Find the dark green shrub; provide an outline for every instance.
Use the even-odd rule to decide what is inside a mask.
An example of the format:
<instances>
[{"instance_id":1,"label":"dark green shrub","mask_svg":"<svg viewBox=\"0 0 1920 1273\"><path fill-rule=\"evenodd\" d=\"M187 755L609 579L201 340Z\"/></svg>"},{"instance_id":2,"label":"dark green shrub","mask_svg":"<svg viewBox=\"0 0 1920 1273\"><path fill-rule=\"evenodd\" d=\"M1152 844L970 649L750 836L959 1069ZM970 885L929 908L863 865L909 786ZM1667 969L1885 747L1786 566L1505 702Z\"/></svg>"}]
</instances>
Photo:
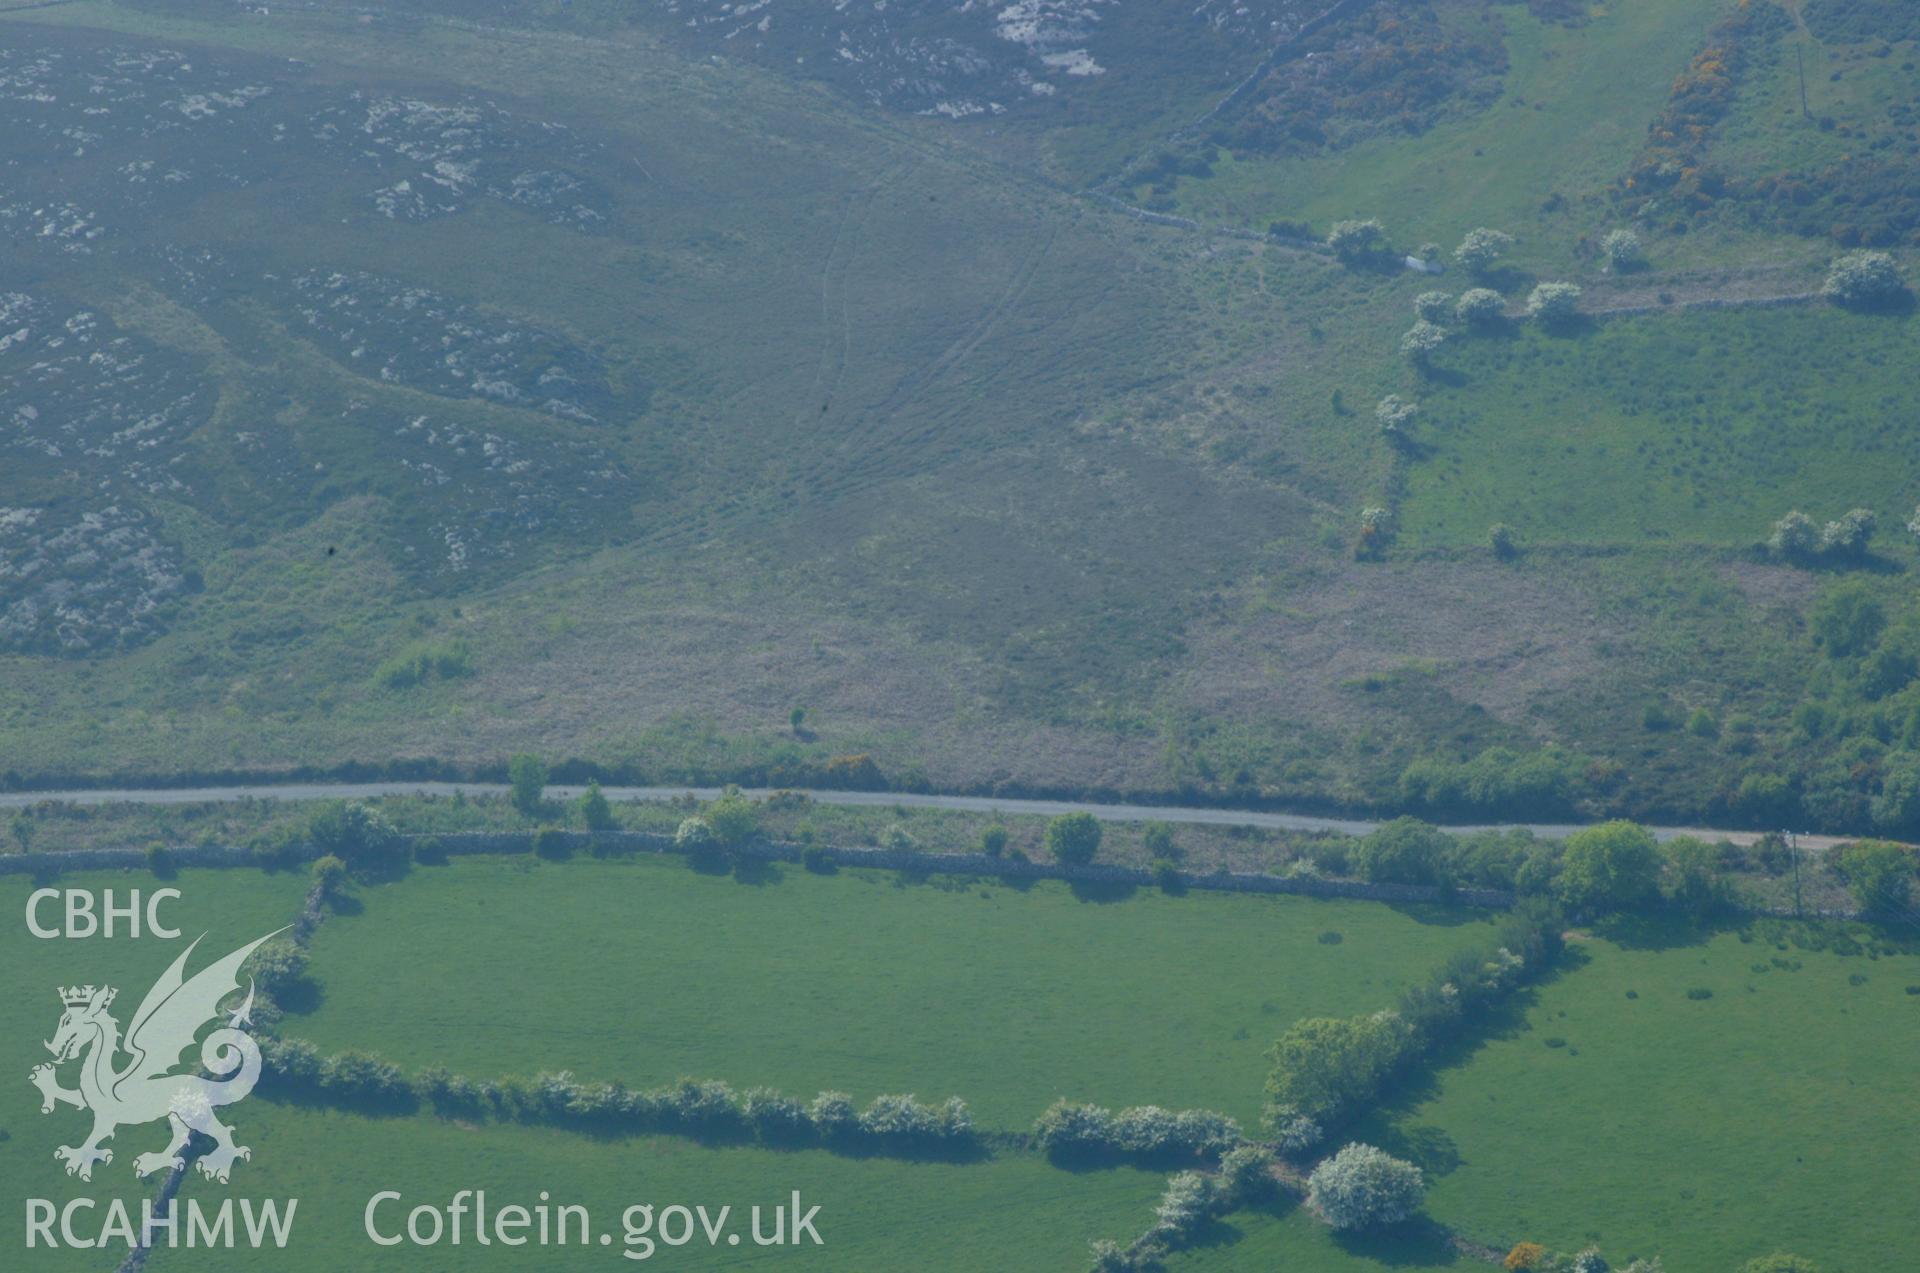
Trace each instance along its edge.
<instances>
[{"instance_id":1,"label":"dark green shrub","mask_svg":"<svg viewBox=\"0 0 1920 1273\"><path fill-rule=\"evenodd\" d=\"M1377 883L1431 884L1438 878L1441 864L1447 852L1448 842L1445 833L1430 825L1410 817L1397 818L1361 839L1351 855L1354 867L1363 879Z\"/></svg>"},{"instance_id":2,"label":"dark green shrub","mask_svg":"<svg viewBox=\"0 0 1920 1273\"><path fill-rule=\"evenodd\" d=\"M1083 866L1091 863L1097 854L1102 838L1102 829L1097 819L1085 812L1075 812L1057 816L1049 822L1046 832L1046 846L1056 862L1071 866Z\"/></svg>"},{"instance_id":3,"label":"dark green shrub","mask_svg":"<svg viewBox=\"0 0 1920 1273\"><path fill-rule=\"evenodd\" d=\"M599 783L593 780L578 799L578 808L583 823L589 831L601 831L617 829L618 824L613 809L601 790Z\"/></svg>"},{"instance_id":4,"label":"dark green shrub","mask_svg":"<svg viewBox=\"0 0 1920 1273\"><path fill-rule=\"evenodd\" d=\"M344 860L334 854L327 854L317 859L312 865L312 874L315 881L325 894L333 894L344 886L348 877L348 868Z\"/></svg>"},{"instance_id":5,"label":"dark green shrub","mask_svg":"<svg viewBox=\"0 0 1920 1273\"><path fill-rule=\"evenodd\" d=\"M307 838L324 853L335 855L354 868L386 866L405 861L409 846L389 820L378 810L364 803L331 801L315 811L308 821Z\"/></svg>"},{"instance_id":6,"label":"dark green shrub","mask_svg":"<svg viewBox=\"0 0 1920 1273\"><path fill-rule=\"evenodd\" d=\"M300 856L299 835L290 828L282 828L276 831L257 836L249 842L249 850L256 863L266 870L276 870L296 862Z\"/></svg>"},{"instance_id":7,"label":"dark green shrub","mask_svg":"<svg viewBox=\"0 0 1920 1273\"><path fill-rule=\"evenodd\" d=\"M535 755L523 753L513 756L509 762L508 771L512 804L521 813L530 817L540 809L549 775L548 767L542 759Z\"/></svg>"},{"instance_id":8,"label":"dark green shrub","mask_svg":"<svg viewBox=\"0 0 1920 1273\"><path fill-rule=\"evenodd\" d=\"M464 641L456 640L440 642L413 642L377 666L373 678L377 684L386 689L406 689L436 677L443 680L459 679L471 674L470 652Z\"/></svg>"},{"instance_id":9,"label":"dark green shrub","mask_svg":"<svg viewBox=\"0 0 1920 1273\"><path fill-rule=\"evenodd\" d=\"M729 786L720 796L706 805L702 813L721 849L726 852L753 841L759 835L759 811L751 800L742 794L737 787Z\"/></svg>"},{"instance_id":10,"label":"dark green shrub","mask_svg":"<svg viewBox=\"0 0 1920 1273\"><path fill-rule=\"evenodd\" d=\"M1352 841L1342 838L1329 837L1315 841L1308 850L1309 859L1319 871L1332 876L1345 876L1350 870Z\"/></svg>"},{"instance_id":11,"label":"dark green shrub","mask_svg":"<svg viewBox=\"0 0 1920 1273\"><path fill-rule=\"evenodd\" d=\"M1617 820L1577 831L1566 839L1558 887L1561 895L1571 906L1602 911L1633 908L1658 896L1663 862L1660 849L1651 832L1631 822Z\"/></svg>"},{"instance_id":12,"label":"dark green shrub","mask_svg":"<svg viewBox=\"0 0 1920 1273\"><path fill-rule=\"evenodd\" d=\"M1885 609L1871 586L1859 580L1848 580L1831 589L1817 602L1809 616L1809 627L1814 643L1830 656L1843 658L1867 653L1877 643L1886 623Z\"/></svg>"},{"instance_id":13,"label":"dark green shrub","mask_svg":"<svg viewBox=\"0 0 1920 1273\"><path fill-rule=\"evenodd\" d=\"M285 939L275 939L257 947L244 966L245 973L270 994L278 994L299 981L304 977L308 961L307 951Z\"/></svg>"},{"instance_id":14,"label":"dark green shrub","mask_svg":"<svg viewBox=\"0 0 1920 1273\"><path fill-rule=\"evenodd\" d=\"M857 790L884 790L886 783L881 771L869 754L860 754L835 756L829 759L822 774L822 785L835 788Z\"/></svg>"},{"instance_id":15,"label":"dark green shrub","mask_svg":"<svg viewBox=\"0 0 1920 1273\"><path fill-rule=\"evenodd\" d=\"M1177 862L1184 854L1175 841L1174 830L1170 824L1160 821L1152 821L1143 825L1142 843L1151 858Z\"/></svg>"},{"instance_id":16,"label":"dark green shrub","mask_svg":"<svg viewBox=\"0 0 1920 1273\"><path fill-rule=\"evenodd\" d=\"M1841 847L1833 862L1846 880L1863 910L1872 914L1891 917L1904 915L1910 901L1915 867L1915 856L1902 846L1884 841L1861 841Z\"/></svg>"}]
</instances>

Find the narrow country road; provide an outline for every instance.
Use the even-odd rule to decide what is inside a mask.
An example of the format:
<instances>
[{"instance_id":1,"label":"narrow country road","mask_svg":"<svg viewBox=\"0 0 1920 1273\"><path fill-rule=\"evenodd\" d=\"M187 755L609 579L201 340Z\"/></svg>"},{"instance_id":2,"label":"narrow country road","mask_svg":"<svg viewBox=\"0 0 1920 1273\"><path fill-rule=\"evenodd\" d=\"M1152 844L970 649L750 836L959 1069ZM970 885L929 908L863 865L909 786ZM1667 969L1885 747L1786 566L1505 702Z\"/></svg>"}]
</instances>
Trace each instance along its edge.
<instances>
[{"instance_id":1,"label":"narrow country road","mask_svg":"<svg viewBox=\"0 0 1920 1273\"><path fill-rule=\"evenodd\" d=\"M1254 827L1307 832L1321 831L1363 835L1382 825L1378 821L1313 815L1190 806L1161 806L931 794L799 789L799 793L823 804L857 807L904 807L1018 815L1050 816L1082 811L1104 821L1131 822L1154 820L1183 824ZM504 783L396 782L263 784L184 788L57 790L0 793L0 809L19 809L47 800L80 804L136 804L169 805L236 801L249 798L292 800L361 799L390 795L499 795L510 790ZM719 789L708 787L606 787L602 791L612 801L663 801L687 795L705 800L719 795ZM1559 838L1579 829L1579 824L1525 823L1454 825L1441 828L1457 835L1491 829L1523 828L1543 837ZM1723 838L1745 846L1757 840L1761 833L1681 827L1652 827L1660 840L1692 835L1712 842ZM1844 837L1800 836L1800 847L1819 851L1847 841ZM557 798L572 798L585 788L553 784L547 791ZM744 789L749 796L764 797L772 789Z\"/></svg>"}]
</instances>

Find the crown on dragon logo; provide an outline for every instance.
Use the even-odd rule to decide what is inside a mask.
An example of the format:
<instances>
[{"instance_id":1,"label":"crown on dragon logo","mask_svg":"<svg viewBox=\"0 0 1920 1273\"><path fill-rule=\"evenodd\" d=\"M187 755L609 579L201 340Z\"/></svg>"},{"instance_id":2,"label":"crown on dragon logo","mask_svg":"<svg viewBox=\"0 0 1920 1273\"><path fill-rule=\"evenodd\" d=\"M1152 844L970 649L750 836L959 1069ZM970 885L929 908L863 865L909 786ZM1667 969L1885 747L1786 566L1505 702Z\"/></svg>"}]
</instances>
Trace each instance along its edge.
<instances>
[{"instance_id":1,"label":"crown on dragon logo","mask_svg":"<svg viewBox=\"0 0 1920 1273\"><path fill-rule=\"evenodd\" d=\"M61 988L61 995L64 1003L70 1007L84 1007L91 1003L96 990L95 985L89 984L84 986L66 987ZM118 991L104 987L104 996L101 1007L110 1005Z\"/></svg>"}]
</instances>

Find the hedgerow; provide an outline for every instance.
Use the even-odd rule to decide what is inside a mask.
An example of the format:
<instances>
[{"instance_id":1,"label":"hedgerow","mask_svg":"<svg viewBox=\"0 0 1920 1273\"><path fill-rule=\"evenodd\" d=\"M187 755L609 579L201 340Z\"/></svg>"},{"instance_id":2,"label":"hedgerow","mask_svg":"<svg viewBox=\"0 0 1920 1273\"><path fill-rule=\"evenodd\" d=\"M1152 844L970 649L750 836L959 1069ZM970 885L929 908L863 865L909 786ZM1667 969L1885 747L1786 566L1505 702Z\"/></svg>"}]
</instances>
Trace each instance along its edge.
<instances>
[{"instance_id":1,"label":"hedgerow","mask_svg":"<svg viewBox=\"0 0 1920 1273\"><path fill-rule=\"evenodd\" d=\"M980 1138L965 1100L954 1096L936 1105L923 1104L913 1095L881 1095L858 1113L845 1093L823 1092L808 1106L767 1087L736 1093L726 1082L688 1078L660 1088L636 1091L618 1083L582 1083L568 1071L547 1072L528 1079L472 1080L435 1065L415 1076L377 1056L355 1050L328 1057L304 1040L262 1037L263 1090L285 1096L392 1112L410 1112L424 1107L446 1117L558 1126L597 1133L685 1135L710 1140L751 1140L770 1145L810 1145L859 1152L952 1154L976 1149Z\"/></svg>"},{"instance_id":2,"label":"hedgerow","mask_svg":"<svg viewBox=\"0 0 1920 1273\"><path fill-rule=\"evenodd\" d=\"M1494 941L1455 955L1421 984L1406 990L1396 1007L1349 1018L1309 1018L1298 1021L1279 1037L1270 1054L1273 1065L1266 1086L1265 1122L1274 1131L1298 1130L1298 1120L1308 1120L1317 1127L1337 1125L1377 1098L1387 1083L1418 1059L1477 1019L1527 978L1550 964L1561 951L1564 920L1556 907L1541 901L1528 901L1507 917Z\"/></svg>"},{"instance_id":3,"label":"hedgerow","mask_svg":"<svg viewBox=\"0 0 1920 1273\"><path fill-rule=\"evenodd\" d=\"M1156 1106L1132 1107L1114 1111L1095 1105L1061 1100L1043 1111L1033 1127L1037 1144L1050 1155L1064 1158L1082 1156L1151 1159L1173 1156L1195 1157L1221 1154L1240 1144L1243 1135L1235 1119L1207 1110L1170 1111Z\"/></svg>"}]
</instances>

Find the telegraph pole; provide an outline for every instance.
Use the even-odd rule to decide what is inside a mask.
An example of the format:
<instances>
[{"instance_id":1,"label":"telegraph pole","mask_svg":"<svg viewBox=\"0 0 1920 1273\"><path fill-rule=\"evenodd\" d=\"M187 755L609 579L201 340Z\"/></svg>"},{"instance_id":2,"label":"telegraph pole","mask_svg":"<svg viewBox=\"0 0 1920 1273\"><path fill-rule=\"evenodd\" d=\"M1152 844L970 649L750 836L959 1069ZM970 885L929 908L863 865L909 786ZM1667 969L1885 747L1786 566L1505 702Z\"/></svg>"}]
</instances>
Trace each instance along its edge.
<instances>
[{"instance_id":1,"label":"telegraph pole","mask_svg":"<svg viewBox=\"0 0 1920 1273\"><path fill-rule=\"evenodd\" d=\"M1797 838L1791 830L1787 830L1783 833L1792 854L1794 877L1794 897L1796 918L1802 917L1802 908L1800 863L1797 846Z\"/></svg>"},{"instance_id":2,"label":"telegraph pole","mask_svg":"<svg viewBox=\"0 0 1920 1273\"><path fill-rule=\"evenodd\" d=\"M1798 65L1800 93L1802 100L1803 114L1807 120L1812 121L1812 117L1809 104L1804 62L1804 42L1795 42Z\"/></svg>"}]
</instances>

